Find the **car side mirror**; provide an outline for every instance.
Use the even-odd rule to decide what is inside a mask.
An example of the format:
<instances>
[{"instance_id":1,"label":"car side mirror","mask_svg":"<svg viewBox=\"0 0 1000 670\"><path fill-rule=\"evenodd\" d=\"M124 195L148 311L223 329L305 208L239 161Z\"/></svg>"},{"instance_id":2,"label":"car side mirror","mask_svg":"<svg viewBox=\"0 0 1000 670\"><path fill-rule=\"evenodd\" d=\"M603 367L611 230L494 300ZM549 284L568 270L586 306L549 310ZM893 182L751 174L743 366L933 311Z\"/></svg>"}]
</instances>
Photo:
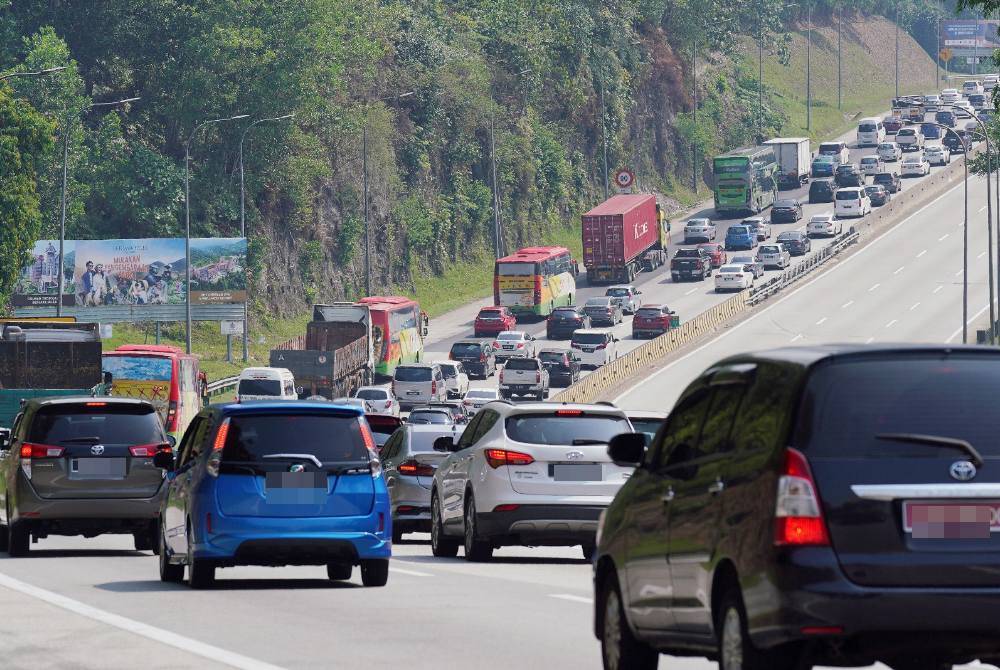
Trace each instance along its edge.
<instances>
[{"instance_id":1,"label":"car side mirror","mask_svg":"<svg viewBox=\"0 0 1000 670\"><path fill-rule=\"evenodd\" d=\"M456 451L456 445L453 437L449 436L444 436L436 439L433 444L434 451L448 453Z\"/></svg>"},{"instance_id":2,"label":"car side mirror","mask_svg":"<svg viewBox=\"0 0 1000 670\"><path fill-rule=\"evenodd\" d=\"M624 433L614 436L609 443L607 449L608 455L615 464L621 467L637 467L644 461L646 449L646 440L643 433Z\"/></svg>"},{"instance_id":3,"label":"car side mirror","mask_svg":"<svg viewBox=\"0 0 1000 670\"><path fill-rule=\"evenodd\" d=\"M153 458L153 466L171 473L174 469L174 455L173 451L158 451Z\"/></svg>"},{"instance_id":4,"label":"car side mirror","mask_svg":"<svg viewBox=\"0 0 1000 670\"><path fill-rule=\"evenodd\" d=\"M171 449L175 449L177 444L177 440L175 436L171 435L167 435L167 443L170 445Z\"/></svg>"}]
</instances>

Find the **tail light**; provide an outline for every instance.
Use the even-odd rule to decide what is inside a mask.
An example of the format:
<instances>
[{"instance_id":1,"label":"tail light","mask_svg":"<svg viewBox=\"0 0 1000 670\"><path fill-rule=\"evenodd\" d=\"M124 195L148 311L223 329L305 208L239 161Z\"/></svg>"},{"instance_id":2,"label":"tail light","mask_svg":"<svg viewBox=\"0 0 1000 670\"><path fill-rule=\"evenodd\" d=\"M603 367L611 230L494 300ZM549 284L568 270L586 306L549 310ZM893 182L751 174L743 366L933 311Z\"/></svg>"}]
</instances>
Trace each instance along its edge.
<instances>
[{"instance_id":1,"label":"tail light","mask_svg":"<svg viewBox=\"0 0 1000 670\"><path fill-rule=\"evenodd\" d=\"M600 344L595 346L595 350L602 350L606 348L606 343L602 344Z\"/></svg>"},{"instance_id":2,"label":"tail light","mask_svg":"<svg viewBox=\"0 0 1000 670\"><path fill-rule=\"evenodd\" d=\"M536 378L535 382L538 383L542 382L541 381L540 371L536 371Z\"/></svg>"},{"instance_id":3,"label":"tail light","mask_svg":"<svg viewBox=\"0 0 1000 670\"><path fill-rule=\"evenodd\" d=\"M379 456L378 448L375 442L368 424L364 417L358 417L360 429L364 443L369 452L371 474L373 478L378 478L382 473L382 468Z\"/></svg>"},{"instance_id":4,"label":"tail light","mask_svg":"<svg viewBox=\"0 0 1000 670\"><path fill-rule=\"evenodd\" d=\"M155 444L133 446L129 448L129 452L133 457L148 458L155 456L157 452L162 451L170 452L171 448L169 444L165 443L161 443Z\"/></svg>"},{"instance_id":5,"label":"tail light","mask_svg":"<svg viewBox=\"0 0 1000 670\"><path fill-rule=\"evenodd\" d=\"M206 469L207 473L214 477L218 477L223 452L230 426L230 419L226 418L219 427L213 442L212 451L207 462Z\"/></svg>"},{"instance_id":6,"label":"tail light","mask_svg":"<svg viewBox=\"0 0 1000 670\"><path fill-rule=\"evenodd\" d=\"M830 546L830 540L813 476L805 456L797 450L789 448L785 453L785 459L782 474L778 481L775 514L775 546Z\"/></svg>"},{"instance_id":7,"label":"tail light","mask_svg":"<svg viewBox=\"0 0 1000 670\"><path fill-rule=\"evenodd\" d=\"M487 449L485 452L485 457L488 464L494 469L508 465L528 465L534 462L534 458L528 454L519 452L501 449Z\"/></svg>"},{"instance_id":8,"label":"tail light","mask_svg":"<svg viewBox=\"0 0 1000 670\"><path fill-rule=\"evenodd\" d=\"M504 377L504 373L503 369L501 369L498 376L498 381L501 385L503 382Z\"/></svg>"},{"instance_id":9,"label":"tail light","mask_svg":"<svg viewBox=\"0 0 1000 670\"><path fill-rule=\"evenodd\" d=\"M479 361L484 363L486 362L486 358L485 353L481 353L479 359Z\"/></svg>"},{"instance_id":10,"label":"tail light","mask_svg":"<svg viewBox=\"0 0 1000 670\"><path fill-rule=\"evenodd\" d=\"M411 459L405 461L396 468L400 474L411 476L418 476L433 477L435 473L436 468L431 465L420 463L415 460Z\"/></svg>"},{"instance_id":11,"label":"tail light","mask_svg":"<svg viewBox=\"0 0 1000 670\"><path fill-rule=\"evenodd\" d=\"M493 346L495 349L499 349L501 346L499 341L495 341L493 342Z\"/></svg>"},{"instance_id":12,"label":"tail light","mask_svg":"<svg viewBox=\"0 0 1000 670\"><path fill-rule=\"evenodd\" d=\"M539 305L542 301L542 280L540 275L535 275L534 280L534 304Z\"/></svg>"},{"instance_id":13,"label":"tail light","mask_svg":"<svg viewBox=\"0 0 1000 670\"><path fill-rule=\"evenodd\" d=\"M30 479L32 476L32 459L46 459L62 457L65 451L65 448L40 444L28 443L23 443L20 449L20 465L26 476Z\"/></svg>"},{"instance_id":14,"label":"tail light","mask_svg":"<svg viewBox=\"0 0 1000 670\"><path fill-rule=\"evenodd\" d=\"M517 343L517 349L522 349L524 348L524 344L523 343L519 343L518 345Z\"/></svg>"},{"instance_id":15,"label":"tail light","mask_svg":"<svg viewBox=\"0 0 1000 670\"><path fill-rule=\"evenodd\" d=\"M387 400L386 402L385 400L384 407L386 409L390 409L392 406L392 402L391 400Z\"/></svg>"},{"instance_id":16,"label":"tail light","mask_svg":"<svg viewBox=\"0 0 1000 670\"><path fill-rule=\"evenodd\" d=\"M168 432L174 432L177 428L177 401L170 401L168 407L166 427Z\"/></svg>"}]
</instances>

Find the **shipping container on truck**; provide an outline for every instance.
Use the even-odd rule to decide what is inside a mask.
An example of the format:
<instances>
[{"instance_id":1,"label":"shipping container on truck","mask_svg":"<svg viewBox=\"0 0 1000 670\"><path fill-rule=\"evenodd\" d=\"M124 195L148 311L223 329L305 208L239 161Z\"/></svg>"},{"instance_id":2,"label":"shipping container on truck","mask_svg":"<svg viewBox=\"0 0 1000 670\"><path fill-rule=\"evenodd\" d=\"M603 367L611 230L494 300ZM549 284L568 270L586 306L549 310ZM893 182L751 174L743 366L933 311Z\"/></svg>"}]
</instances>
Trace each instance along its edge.
<instances>
[{"instance_id":1,"label":"shipping container on truck","mask_svg":"<svg viewBox=\"0 0 1000 670\"><path fill-rule=\"evenodd\" d=\"M87 395L104 392L102 369L102 348L98 324L14 319L4 320L0 327L0 427L10 428L24 400L41 397Z\"/></svg>"},{"instance_id":2,"label":"shipping container on truck","mask_svg":"<svg viewBox=\"0 0 1000 670\"><path fill-rule=\"evenodd\" d=\"M808 181L811 167L811 147L809 138L776 138L763 142L764 146L773 146L778 165L777 176L779 187L787 189L797 188Z\"/></svg>"},{"instance_id":3,"label":"shipping container on truck","mask_svg":"<svg viewBox=\"0 0 1000 670\"><path fill-rule=\"evenodd\" d=\"M367 305L344 302L313 306L313 321L307 324L305 340L298 343L305 349L275 349L270 352L270 366L290 369L294 377L301 397L318 395L329 399L350 396L357 388L371 383L373 376L373 344L371 314Z\"/></svg>"},{"instance_id":4,"label":"shipping container on truck","mask_svg":"<svg viewBox=\"0 0 1000 670\"><path fill-rule=\"evenodd\" d=\"M662 224L658 215L655 195L649 194L623 194L614 196L582 216L582 232L584 259L588 280L591 284L608 283L630 283L650 260L656 265L663 264L666 255L665 244L669 238L659 230Z\"/></svg>"}]
</instances>

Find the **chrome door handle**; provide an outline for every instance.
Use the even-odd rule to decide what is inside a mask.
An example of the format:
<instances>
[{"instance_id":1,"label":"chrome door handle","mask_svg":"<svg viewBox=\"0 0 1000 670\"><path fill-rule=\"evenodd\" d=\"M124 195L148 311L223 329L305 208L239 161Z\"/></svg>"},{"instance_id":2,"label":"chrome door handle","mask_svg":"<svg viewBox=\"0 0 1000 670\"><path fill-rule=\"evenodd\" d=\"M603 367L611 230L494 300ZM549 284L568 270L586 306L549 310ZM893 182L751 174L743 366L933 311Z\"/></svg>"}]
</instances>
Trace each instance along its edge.
<instances>
[{"instance_id":1,"label":"chrome door handle","mask_svg":"<svg viewBox=\"0 0 1000 670\"><path fill-rule=\"evenodd\" d=\"M725 484L721 480L717 480L717 481L710 485L707 490L709 494L713 494L713 495L721 493L725 488Z\"/></svg>"},{"instance_id":2,"label":"chrome door handle","mask_svg":"<svg viewBox=\"0 0 1000 670\"><path fill-rule=\"evenodd\" d=\"M673 488L669 488L663 495L660 500L665 504L671 502L675 496L675 492Z\"/></svg>"}]
</instances>

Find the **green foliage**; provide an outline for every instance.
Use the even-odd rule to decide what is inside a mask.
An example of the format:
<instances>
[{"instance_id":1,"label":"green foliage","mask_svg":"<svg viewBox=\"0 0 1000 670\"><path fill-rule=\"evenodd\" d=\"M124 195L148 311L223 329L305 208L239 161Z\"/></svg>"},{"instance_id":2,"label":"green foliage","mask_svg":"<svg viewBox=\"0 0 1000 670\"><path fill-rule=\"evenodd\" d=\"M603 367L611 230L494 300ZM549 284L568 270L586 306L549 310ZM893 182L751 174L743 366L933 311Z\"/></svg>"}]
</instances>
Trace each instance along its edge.
<instances>
[{"instance_id":1,"label":"green foliage","mask_svg":"<svg viewBox=\"0 0 1000 670\"><path fill-rule=\"evenodd\" d=\"M358 216L350 215L342 223L338 233L337 244L338 254L340 262L345 264L352 260L357 249L359 240L363 237L364 231L364 220Z\"/></svg>"}]
</instances>

